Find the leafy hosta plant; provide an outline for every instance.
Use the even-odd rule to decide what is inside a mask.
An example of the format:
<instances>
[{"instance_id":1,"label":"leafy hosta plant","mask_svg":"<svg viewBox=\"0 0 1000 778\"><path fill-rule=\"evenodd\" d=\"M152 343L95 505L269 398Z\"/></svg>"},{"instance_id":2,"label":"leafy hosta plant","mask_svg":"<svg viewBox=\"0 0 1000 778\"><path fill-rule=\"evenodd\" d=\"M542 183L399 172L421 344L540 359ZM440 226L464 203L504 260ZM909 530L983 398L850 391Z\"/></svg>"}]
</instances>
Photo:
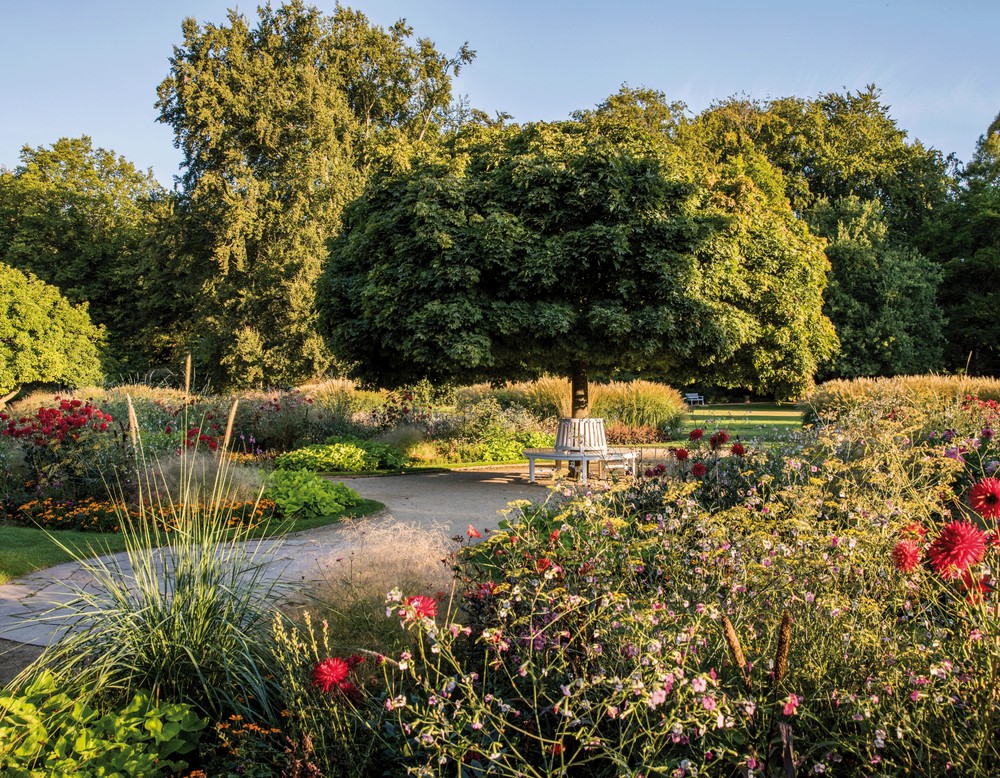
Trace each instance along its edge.
<instances>
[{"instance_id":1,"label":"leafy hosta plant","mask_svg":"<svg viewBox=\"0 0 1000 778\"><path fill-rule=\"evenodd\" d=\"M185 769L206 724L187 704L171 702L153 702L147 693L139 691L122 707L112 710L96 708L86 688L75 690L71 696L59 687L52 673L45 670L20 691L0 695L0 771L8 777L102 775L146 777L179 773Z\"/></svg>"},{"instance_id":2,"label":"leafy hosta plant","mask_svg":"<svg viewBox=\"0 0 1000 778\"><path fill-rule=\"evenodd\" d=\"M342 483L334 482L317 475L310 470L290 470L276 469L269 477L264 494L267 499L273 500L284 517L301 520L320 518L340 513L357 506L361 500L360 495Z\"/></svg>"},{"instance_id":3,"label":"leafy hosta plant","mask_svg":"<svg viewBox=\"0 0 1000 778\"><path fill-rule=\"evenodd\" d=\"M398 449L386 444L353 438L332 438L324 444L315 444L282 454L275 458L275 467L290 470L306 469L318 472L358 472L400 469L405 463L405 459Z\"/></svg>"}]
</instances>

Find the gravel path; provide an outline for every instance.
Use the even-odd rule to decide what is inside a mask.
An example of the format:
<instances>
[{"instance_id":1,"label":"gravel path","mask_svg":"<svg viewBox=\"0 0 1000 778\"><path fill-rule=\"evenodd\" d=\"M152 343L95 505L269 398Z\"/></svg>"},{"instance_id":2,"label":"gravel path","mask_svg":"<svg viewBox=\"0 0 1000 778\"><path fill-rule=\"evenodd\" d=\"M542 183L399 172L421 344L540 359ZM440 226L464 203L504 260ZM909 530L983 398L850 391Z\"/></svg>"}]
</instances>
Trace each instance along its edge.
<instances>
[{"instance_id":1,"label":"gravel path","mask_svg":"<svg viewBox=\"0 0 1000 778\"><path fill-rule=\"evenodd\" d=\"M518 500L541 501L549 493L544 485L528 483L525 467L510 467L486 471L447 471L384 477L339 478L364 496L388 506L381 518L441 531L448 537L465 533L470 523L480 530L496 527L509 503ZM65 563L20 578L0 586L0 681L4 678L4 661L24 654L23 644L44 646L58 640L65 632L68 612L51 611L74 596L70 585L85 586L93 584L77 563ZM323 560L346 547L344 526L334 525L294 534L281 539L254 541L260 545L259 551L268 562L268 579L296 583L313 580ZM47 614L44 621L37 620L41 614Z\"/></svg>"}]
</instances>

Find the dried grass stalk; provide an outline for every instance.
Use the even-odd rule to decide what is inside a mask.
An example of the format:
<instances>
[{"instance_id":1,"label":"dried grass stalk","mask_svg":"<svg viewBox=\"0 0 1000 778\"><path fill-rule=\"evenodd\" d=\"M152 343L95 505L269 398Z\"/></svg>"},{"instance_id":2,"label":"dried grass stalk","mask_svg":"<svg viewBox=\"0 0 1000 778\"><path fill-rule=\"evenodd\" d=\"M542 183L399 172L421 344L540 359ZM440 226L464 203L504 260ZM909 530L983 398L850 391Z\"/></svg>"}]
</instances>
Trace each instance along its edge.
<instances>
[{"instance_id":1,"label":"dried grass stalk","mask_svg":"<svg viewBox=\"0 0 1000 778\"><path fill-rule=\"evenodd\" d=\"M778 641L774 663L774 679L775 689L780 684L787 672L789 651L790 649L792 625L792 618L789 610L784 610L782 616L779 628Z\"/></svg>"},{"instance_id":2,"label":"dried grass stalk","mask_svg":"<svg viewBox=\"0 0 1000 778\"><path fill-rule=\"evenodd\" d=\"M732 660L739 670L745 686L749 692L750 689L750 677L749 668L737 634L733 625L727 615L723 614L722 619L724 637L728 647Z\"/></svg>"}]
</instances>

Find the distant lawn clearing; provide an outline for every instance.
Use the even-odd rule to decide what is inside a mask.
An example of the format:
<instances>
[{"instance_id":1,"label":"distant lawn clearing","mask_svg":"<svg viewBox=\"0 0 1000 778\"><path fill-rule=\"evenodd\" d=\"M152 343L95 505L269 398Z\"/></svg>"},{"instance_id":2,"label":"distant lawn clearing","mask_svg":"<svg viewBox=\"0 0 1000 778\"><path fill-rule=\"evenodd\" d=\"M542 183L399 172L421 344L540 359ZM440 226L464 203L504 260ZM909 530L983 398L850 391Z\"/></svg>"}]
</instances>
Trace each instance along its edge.
<instances>
[{"instance_id":1,"label":"distant lawn clearing","mask_svg":"<svg viewBox=\"0 0 1000 778\"><path fill-rule=\"evenodd\" d=\"M732 435L744 438L771 439L785 432L802 429L804 413L795 406L772 403L731 403L703 406L695 406L685 417L682 423L682 429L685 434L696 428L711 430L724 429Z\"/></svg>"}]
</instances>

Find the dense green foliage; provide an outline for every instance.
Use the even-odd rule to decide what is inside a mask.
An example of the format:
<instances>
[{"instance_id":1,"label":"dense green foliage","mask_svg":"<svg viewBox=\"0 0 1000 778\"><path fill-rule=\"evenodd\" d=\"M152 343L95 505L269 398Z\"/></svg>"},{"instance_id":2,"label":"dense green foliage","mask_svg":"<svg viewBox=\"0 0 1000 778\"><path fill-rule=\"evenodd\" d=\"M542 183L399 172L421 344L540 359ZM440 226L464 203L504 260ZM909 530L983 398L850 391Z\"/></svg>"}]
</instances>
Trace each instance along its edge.
<instances>
[{"instance_id":1,"label":"dense green foliage","mask_svg":"<svg viewBox=\"0 0 1000 778\"><path fill-rule=\"evenodd\" d=\"M332 348L366 381L396 385L420 378L463 381L535 377L545 370L569 374L620 367L690 379L707 369L724 386L758 385L764 390L792 396L808 386L817 363L832 347L832 331L819 312L825 264L819 245L795 218L782 196L759 196L743 170L718 171L720 197L695 185L693 168L643 126L600 114L580 121L507 128L472 128L458 135L448 153L415 159L405 171L375 176L365 195L348 209L343 235L334 243L320 289L321 317Z\"/></svg>"},{"instance_id":2,"label":"dense green foliage","mask_svg":"<svg viewBox=\"0 0 1000 778\"><path fill-rule=\"evenodd\" d=\"M74 304L87 302L93 322L107 331L101 358L109 375L167 368L193 353L197 375L225 388L272 387L348 372L385 385L402 385L424 375L434 380L520 380L551 372L577 376L573 413L584 408L587 371L601 379L638 376L788 397L802 395L819 378L907 374L944 369L996 375L997 206L1000 132L992 123L967 167L912 138L893 119L876 86L809 97L725 99L695 116L654 89L625 87L592 109L574 112L572 121L516 125L503 113L493 122L453 93L453 80L475 56L466 44L446 55L402 21L384 29L346 6L324 13L301 0L291 0L245 15L233 9L222 22L185 20L155 103L184 158L174 192L164 191L150 175L83 136L23 150L17 167L0 169L0 262L36 275ZM22 359L38 361L34 343ZM44 371L35 380L64 380Z\"/></svg>"},{"instance_id":3,"label":"dense green foliage","mask_svg":"<svg viewBox=\"0 0 1000 778\"><path fill-rule=\"evenodd\" d=\"M1000 300L1000 114L978 142L974 158L962 172L954 200L945 212L937 245L937 254L944 263L945 280L942 284L942 302L947 316L948 366L953 369L968 367L973 374L1000 376L1000 319L996 314Z\"/></svg>"},{"instance_id":4,"label":"dense green foliage","mask_svg":"<svg viewBox=\"0 0 1000 778\"><path fill-rule=\"evenodd\" d=\"M187 704L167 701L153 703L147 693L139 692L125 705L111 711L102 711L75 693L71 696L58 687L51 673L45 672L38 675L22 692L0 696L0 768L8 778L29 778L33 776L91 776L110 775L140 778L177 773L187 767L206 723Z\"/></svg>"},{"instance_id":5,"label":"dense green foliage","mask_svg":"<svg viewBox=\"0 0 1000 778\"><path fill-rule=\"evenodd\" d=\"M715 105L681 130L682 141L697 148L707 147L727 159L753 159L761 155L780 172L768 191L782 191L812 234L826 239L829 279L823 311L834 324L842 347L828 354L820 372L828 376L891 375L929 371L941 367L944 319L937 297L941 274L924 255L925 236L946 198L949 181L941 153L908 139L879 100L879 93L872 85L863 91L825 94L814 99L786 98L764 103L733 99Z\"/></svg>"},{"instance_id":6,"label":"dense green foliage","mask_svg":"<svg viewBox=\"0 0 1000 778\"><path fill-rule=\"evenodd\" d=\"M19 165L11 171L0 169L0 261L36 276L56 288L73 304L88 303L91 320L107 329L110 364L126 369L144 365L142 334L144 328L136 326L135 307L141 297L160 294L158 290L144 286L141 270L148 262L151 234L158 214L163 212L165 193L148 172L139 171L128 161L103 148L94 149L90 137L60 139L49 148L23 148Z\"/></svg>"},{"instance_id":7,"label":"dense green foliage","mask_svg":"<svg viewBox=\"0 0 1000 778\"><path fill-rule=\"evenodd\" d=\"M274 501L283 517L298 520L305 520L330 516L356 506L360 503L361 499L359 494L342 483L333 482L319 476L309 470L286 470L278 468L269 475L265 494L266 498Z\"/></svg>"},{"instance_id":8,"label":"dense green foliage","mask_svg":"<svg viewBox=\"0 0 1000 778\"><path fill-rule=\"evenodd\" d=\"M98 381L102 378L100 348L104 339L104 330L92 323L85 306L76 306L67 301L56 288L30 274L25 274L6 264L0 263L0 398L28 383L40 382L79 386Z\"/></svg>"},{"instance_id":9,"label":"dense green foliage","mask_svg":"<svg viewBox=\"0 0 1000 778\"><path fill-rule=\"evenodd\" d=\"M353 438L345 438L338 440L334 439L325 444L316 444L281 454L275 458L275 466L282 469L293 470L308 470L316 472L359 472L400 469L405 463L405 459L399 451L391 446L373 441Z\"/></svg>"},{"instance_id":10,"label":"dense green foliage","mask_svg":"<svg viewBox=\"0 0 1000 778\"><path fill-rule=\"evenodd\" d=\"M199 25L193 18L183 22L184 43L175 48L170 74L159 87L160 120L172 128L183 155L183 189L178 202L179 243L169 261L183 268L188 295L174 301L173 319L185 322L176 339L194 350L198 364L227 385L242 386L286 384L327 373L332 358L314 329L314 286L325 252L325 240L336 231L340 211L359 191L377 150L430 138L450 100L450 72L472 57L464 48L457 61L446 60L428 41L411 42L412 31L401 22L388 31L372 26L362 14L338 7L332 17L295 0L279 7L261 6L255 28L237 11L231 11L227 23Z\"/></svg>"}]
</instances>

